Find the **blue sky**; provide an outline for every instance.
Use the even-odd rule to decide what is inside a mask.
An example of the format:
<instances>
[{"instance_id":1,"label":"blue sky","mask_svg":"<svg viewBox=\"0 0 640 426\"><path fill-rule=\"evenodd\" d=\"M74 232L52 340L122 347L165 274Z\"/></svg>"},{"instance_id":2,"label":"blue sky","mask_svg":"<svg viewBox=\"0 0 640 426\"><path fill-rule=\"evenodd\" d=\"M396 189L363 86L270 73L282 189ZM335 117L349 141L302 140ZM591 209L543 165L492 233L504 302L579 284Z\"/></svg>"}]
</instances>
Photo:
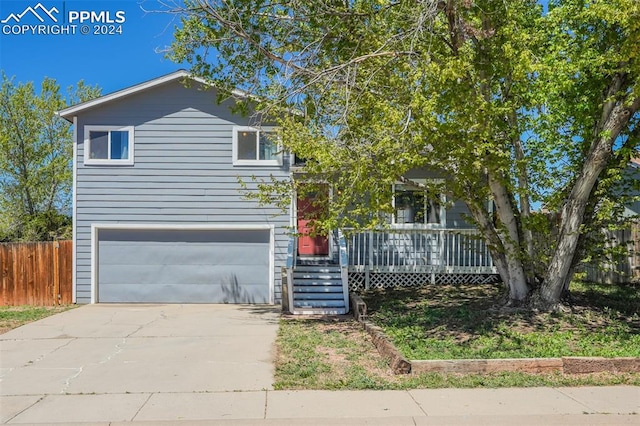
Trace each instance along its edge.
<instances>
[{"instance_id":1,"label":"blue sky","mask_svg":"<svg viewBox=\"0 0 640 426\"><path fill-rule=\"evenodd\" d=\"M44 77L54 78L64 88L83 80L88 84L101 86L103 95L189 66L173 63L157 51L165 48L171 43L174 27L180 23L177 17L167 13L147 13L143 10L158 10L161 6L157 0L114 0L110 1L94 0L31 0L0 0L0 67L8 77L14 76L18 82L33 81L37 88ZM69 34L38 34L39 28L31 29L37 25L45 26L44 32L67 31ZM30 7L34 8L41 21L30 11L17 19L9 16L18 16ZM104 35L92 34L103 31L113 33ZM46 15L47 10L57 21ZM87 35L80 33L89 30Z\"/></svg>"},{"instance_id":2,"label":"blue sky","mask_svg":"<svg viewBox=\"0 0 640 426\"><path fill-rule=\"evenodd\" d=\"M167 59L158 51L166 48L172 41L174 27L180 23L175 15L164 13L149 13L144 11L163 9L162 0L0 0L0 68L10 77L14 76L17 82L33 81L37 87L44 77L53 78L64 88L83 80L88 84L100 86L105 94L172 72L180 68L188 68L188 64L176 64ZM47 27L74 25L73 33L68 29L69 34L34 34L30 28L26 31L21 30L23 25L43 25ZM20 15L30 7L34 8L44 22L40 22L29 10L17 21L9 16ZM91 17L81 22L79 16L81 12L97 14L91 23ZM104 30L115 33L102 35L92 34ZM43 9L50 12L57 22L44 14ZM88 30L90 34L81 34L82 29ZM539 0L546 7L547 0ZM124 21L112 23L108 21Z\"/></svg>"}]
</instances>

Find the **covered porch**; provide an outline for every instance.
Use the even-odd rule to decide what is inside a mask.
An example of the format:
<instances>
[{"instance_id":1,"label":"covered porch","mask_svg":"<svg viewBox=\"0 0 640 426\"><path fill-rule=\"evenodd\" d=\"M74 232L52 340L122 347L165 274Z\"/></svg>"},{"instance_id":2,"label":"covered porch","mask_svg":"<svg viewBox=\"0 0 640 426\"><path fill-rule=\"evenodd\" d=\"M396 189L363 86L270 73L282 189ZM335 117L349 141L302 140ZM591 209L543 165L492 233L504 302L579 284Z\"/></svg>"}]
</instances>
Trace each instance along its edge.
<instances>
[{"instance_id":1,"label":"covered porch","mask_svg":"<svg viewBox=\"0 0 640 426\"><path fill-rule=\"evenodd\" d=\"M348 291L359 291L378 288L417 286L428 284L486 283L499 281L497 271L491 259L487 245L475 229L429 229L428 228L378 229L365 231L341 230L331 233L328 237L328 254L316 258L300 255L300 236L292 236L288 248L286 267L288 303L294 313L345 313L348 308Z\"/></svg>"},{"instance_id":2,"label":"covered porch","mask_svg":"<svg viewBox=\"0 0 640 426\"><path fill-rule=\"evenodd\" d=\"M372 288L383 288L421 285L427 283L454 283L469 282L476 283L497 281L497 270L493 263L487 246L477 230L473 229L419 228L405 228L401 229L381 229L347 234L346 241L348 260L349 286L351 290L364 290Z\"/></svg>"}]
</instances>

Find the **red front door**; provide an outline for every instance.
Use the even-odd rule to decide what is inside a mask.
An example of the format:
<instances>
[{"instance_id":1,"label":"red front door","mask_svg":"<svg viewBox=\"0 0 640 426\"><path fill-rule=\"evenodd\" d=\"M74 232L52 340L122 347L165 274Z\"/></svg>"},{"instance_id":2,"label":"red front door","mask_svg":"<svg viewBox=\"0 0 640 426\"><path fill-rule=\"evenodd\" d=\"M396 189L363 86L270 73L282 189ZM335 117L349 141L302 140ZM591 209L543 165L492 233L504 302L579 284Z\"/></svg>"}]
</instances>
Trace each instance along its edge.
<instances>
[{"instance_id":1,"label":"red front door","mask_svg":"<svg viewBox=\"0 0 640 426\"><path fill-rule=\"evenodd\" d=\"M324 208L322 205L318 205L313 202L315 198L312 194L303 198L297 198L297 228L300 235L298 239L298 254L302 256L327 256L329 253L328 237L320 235L312 236L313 232L313 227L311 226L312 218L316 217Z\"/></svg>"}]
</instances>

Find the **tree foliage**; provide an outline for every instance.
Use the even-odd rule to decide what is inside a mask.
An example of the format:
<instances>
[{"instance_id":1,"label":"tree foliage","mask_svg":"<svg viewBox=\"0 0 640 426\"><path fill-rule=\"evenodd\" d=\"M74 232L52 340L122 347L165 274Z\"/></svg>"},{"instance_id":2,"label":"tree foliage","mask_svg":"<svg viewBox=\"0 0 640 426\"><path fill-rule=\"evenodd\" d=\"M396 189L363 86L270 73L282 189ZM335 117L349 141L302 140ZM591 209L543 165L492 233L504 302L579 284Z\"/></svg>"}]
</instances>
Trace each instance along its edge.
<instances>
[{"instance_id":1,"label":"tree foliage","mask_svg":"<svg viewBox=\"0 0 640 426\"><path fill-rule=\"evenodd\" d=\"M407 178L408 172L418 169L434 170L447 179L425 187L465 202L474 222L491 247L492 256L514 304L532 303L545 308L557 305L585 248L588 227L615 209L616 197L611 197L631 156L637 155L638 142L640 3L633 0L551 0L547 10L534 0L300 1L235 0L219 1L189 0L172 11L183 14L172 48L173 59L191 62L193 73L224 89L241 88L261 99L258 109L281 118L283 146L307 160L307 181L329 181L335 188L327 218L319 222L326 230L339 226L378 226L391 207L391 186L398 181L421 186ZM266 200L287 200L297 188L289 182L264 182L261 187ZM532 205L544 205L547 210L560 213L554 233L541 215L532 213ZM548 243L541 247L539 234L547 232ZM494 200L495 214L487 210L487 200Z\"/></svg>"},{"instance_id":2,"label":"tree foliage","mask_svg":"<svg viewBox=\"0 0 640 426\"><path fill-rule=\"evenodd\" d=\"M45 78L42 83L40 93L36 93L33 83L17 83L3 74L0 90L0 194L0 240L46 240L70 236L71 220L70 216L72 176L72 158L73 146L71 125L56 115L56 111L63 109L70 103L80 102L99 96L100 90L96 87L89 86L80 81L75 89L70 87L66 100L54 79Z\"/></svg>"}]
</instances>

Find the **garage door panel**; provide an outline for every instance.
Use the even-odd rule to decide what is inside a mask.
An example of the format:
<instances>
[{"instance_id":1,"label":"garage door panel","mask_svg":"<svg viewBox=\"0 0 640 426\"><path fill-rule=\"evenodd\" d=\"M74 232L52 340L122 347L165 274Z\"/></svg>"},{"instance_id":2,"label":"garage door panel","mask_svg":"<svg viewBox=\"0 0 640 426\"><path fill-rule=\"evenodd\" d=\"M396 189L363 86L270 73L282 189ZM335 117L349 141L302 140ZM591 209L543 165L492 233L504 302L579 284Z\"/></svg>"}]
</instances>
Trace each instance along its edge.
<instances>
[{"instance_id":1,"label":"garage door panel","mask_svg":"<svg viewBox=\"0 0 640 426\"><path fill-rule=\"evenodd\" d=\"M264 285L252 286L240 286L229 283L221 286L215 286L175 284L167 284L151 288L147 285L141 284L132 284L112 285L100 291L100 301L107 300L111 303L174 303L178 300L182 303L205 303L210 300L216 301L211 303L255 303L260 304L269 303L269 291ZM149 302L149 296L153 294L153 302Z\"/></svg>"},{"instance_id":2,"label":"garage door panel","mask_svg":"<svg viewBox=\"0 0 640 426\"><path fill-rule=\"evenodd\" d=\"M97 250L98 268L97 280L98 302L189 303L270 303L270 247L271 231L266 229L240 230L197 230L157 229L151 230L129 229L99 229Z\"/></svg>"},{"instance_id":3,"label":"garage door panel","mask_svg":"<svg viewBox=\"0 0 640 426\"><path fill-rule=\"evenodd\" d=\"M177 242L202 243L221 243L236 242L240 241L250 243L268 244L270 240L270 234L266 231L260 231L251 229L231 230L214 230L164 229L163 230L153 229L148 230L142 229L102 229L100 232L100 239L102 242L107 241L115 241L134 242L147 241L166 242L173 243Z\"/></svg>"},{"instance_id":4,"label":"garage door panel","mask_svg":"<svg viewBox=\"0 0 640 426\"><path fill-rule=\"evenodd\" d=\"M216 284L234 281L243 284L248 284L264 282L265 276L268 277L269 271L269 265L226 265L221 265L102 265L99 271L99 281L103 286L112 284L125 283L160 284Z\"/></svg>"},{"instance_id":5,"label":"garage door panel","mask_svg":"<svg viewBox=\"0 0 640 426\"><path fill-rule=\"evenodd\" d=\"M100 245L100 255L103 260L101 265L165 265L169 264L180 265L205 265L213 262L232 265L254 264L258 261L263 264L269 265L269 254L265 249L265 244L227 243L222 246L198 243L160 243L134 242L126 244L119 242L105 242Z\"/></svg>"}]
</instances>

